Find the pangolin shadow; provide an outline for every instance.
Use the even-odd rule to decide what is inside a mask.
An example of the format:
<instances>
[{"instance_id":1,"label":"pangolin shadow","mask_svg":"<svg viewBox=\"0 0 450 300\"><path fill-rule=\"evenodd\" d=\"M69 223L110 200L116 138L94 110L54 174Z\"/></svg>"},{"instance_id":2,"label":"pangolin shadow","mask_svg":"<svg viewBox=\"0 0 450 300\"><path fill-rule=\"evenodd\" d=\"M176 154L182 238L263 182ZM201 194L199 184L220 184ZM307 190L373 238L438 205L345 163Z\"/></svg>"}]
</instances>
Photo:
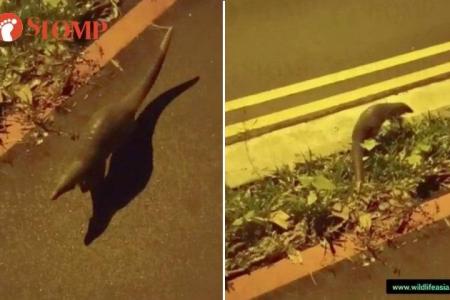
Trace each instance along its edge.
<instances>
[{"instance_id":1,"label":"pangolin shadow","mask_svg":"<svg viewBox=\"0 0 450 300\"><path fill-rule=\"evenodd\" d=\"M108 173L99 180L98 177L95 183L90 189L93 212L84 241L85 245L89 245L105 231L114 215L121 209L128 205L147 185L151 177L153 169L153 150L152 139L157 121L164 110L172 101L195 84L199 80L199 76L177 86L163 93L153 100L143 111L137 119L137 127L127 142L114 152L111 156ZM105 165L98 166L97 174L104 174Z\"/></svg>"}]
</instances>

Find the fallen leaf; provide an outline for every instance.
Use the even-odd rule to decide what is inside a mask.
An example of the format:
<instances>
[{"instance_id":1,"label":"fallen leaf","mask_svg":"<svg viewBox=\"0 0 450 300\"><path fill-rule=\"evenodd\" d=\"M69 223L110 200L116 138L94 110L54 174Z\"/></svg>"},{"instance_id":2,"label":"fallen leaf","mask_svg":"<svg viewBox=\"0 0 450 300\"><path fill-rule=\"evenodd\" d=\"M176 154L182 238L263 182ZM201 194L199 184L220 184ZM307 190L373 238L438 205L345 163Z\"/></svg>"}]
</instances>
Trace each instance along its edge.
<instances>
[{"instance_id":1,"label":"fallen leaf","mask_svg":"<svg viewBox=\"0 0 450 300\"><path fill-rule=\"evenodd\" d=\"M333 215L342 219L345 221L347 221L348 220L350 215L350 211L349 207L345 206L342 210L341 212L333 211L332 210L332 215Z\"/></svg>"},{"instance_id":2,"label":"fallen leaf","mask_svg":"<svg viewBox=\"0 0 450 300\"><path fill-rule=\"evenodd\" d=\"M374 139L368 139L361 143L361 146L362 148L367 150L370 151L378 145L380 144Z\"/></svg>"},{"instance_id":3,"label":"fallen leaf","mask_svg":"<svg viewBox=\"0 0 450 300\"><path fill-rule=\"evenodd\" d=\"M341 212L343 207L341 203L335 203L334 205L333 203L332 210L336 212Z\"/></svg>"},{"instance_id":4,"label":"fallen leaf","mask_svg":"<svg viewBox=\"0 0 450 300\"><path fill-rule=\"evenodd\" d=\"M298 180L299 180L302 186L306 187L311 185L313 181L313 177L309 176L298 176Z\"/></svg>"},{"instance_id":5,"label":"fallen leaf","mask_svg":"<svg viewBox=\"0 0 450 300\"><path fill-rule=\"evenodd\" d=\"M316 202L318 198L317 199L317 195L314 191L310 191L308 196L307 199L307 205L311 205Z\"/></svg>"},{"instance_id":6,"label":"fallen leaf","mask_svg":"<svg viewBox=\"0 0 450 300\"><path fill-rule=\"evenodd\" d=\"M387 202L383 202L378 206L379 210L383 211L389 208L390 206L391 205Z\"/></svg>"},{"instance_id":7,"label":"fallen leaf","mask_svg":"<svg viewBox=\"0 0 450 300\"><path fill-rule=\"evenodd\" d=\"M359 226L364 230L369 230L372 224L372 217L370 213L366 213L359 216Z\"/></svg>"},{"instance_id":8,"label":"fallen leaf","mask_svg":"<svg viewBox=\"0 0 450 300\"><path fill-rule=\"evenodd\" d=\"M279 210L272 213L271 212L270 218L269 218L271 222L277 225L286 230L289 226L289 224L288 220L290 217L290 216L281 210Z\"/></svg>"},{"instance_id":9,"label":"fallen leaf","mask_svg":"<svg viewBox=\"0 0 450 300\"><path fill-rule=\"evenodd\" d=\"M54 7L56 7L61 4L64 5L67 3L66 0L44 0L43 2Z\"/></svg>"},{"instance_id":10,"label":"fallen leaf","mask_svg":"<svg viewBox=\"0 0 450 300\"><path fill-rule=\"evenodd\" d=\"M32 101L33 97L32 92L29 86L25 84L15 91L16 96L19 97L22 103L31 104L32 104Z\"/></svg>"},{"instance_id":11,"label":"fallen leaf","mask_svg":"<svg viewBox=\"0 0 450 300\"><path fill-rule=\"evenodd\" d=\"M237 219L231 224L234 226L241 226L244 222L244 217L243 219L242 217Z\"/></svg>"},{"instance_id":12,"label":"fallen leaf","mask_svg":"<svg viewBox=\"0 0 450 300\"><path fill-rule=\"evenodd\" d=\"M290 246L287 251L288 256L289 260L295 264L302 264L303 262L303 258L300 251L291 246Z\"/></svg>"},{"instance_id":13,"label":"fallen leaf","mask_svg":"<svg viewBox=\"0 0 450 300\"><path fill-rule=\"evenodd\" d=\"M254 210L252 210L248 212L244 215L244 219L247 221L250 221L255 215L255 214Z\"/></svg>"},{"instance_id":14,"label":"fallen leaf","mask_svg":"<svg viewBox=\"0 0 450 300\"><path fill-rule=\"evenodd\" d=\"M323 190L330 191L335 189L336 187L334 183L322 175L317 175L319 176L315 176L312 182L312 185L318 190Z\"/></svg>"},{"instance_id":15,"label":"fallen leaf","mask_svg":"<svg viewBox=\"0 0 450 300\"><path fill-rule=\"evenodd\" d=\"M423 153L427 153L431 151L432 149L431 145L427 144L424 142L419 144L418 143L417 148L418 150Z\"/></svg>"},{"instance_id":16,"label":"fallen leaf","mask_svg":"<svg viewBox=\"0 0 450 300\"><path fill-rule=\"evenodd\" d=\"M406 158L407 161L410 165L415 166L419 165L422 161L422 157L418 154L412 154Z\"/></svg>"}]
</instances>

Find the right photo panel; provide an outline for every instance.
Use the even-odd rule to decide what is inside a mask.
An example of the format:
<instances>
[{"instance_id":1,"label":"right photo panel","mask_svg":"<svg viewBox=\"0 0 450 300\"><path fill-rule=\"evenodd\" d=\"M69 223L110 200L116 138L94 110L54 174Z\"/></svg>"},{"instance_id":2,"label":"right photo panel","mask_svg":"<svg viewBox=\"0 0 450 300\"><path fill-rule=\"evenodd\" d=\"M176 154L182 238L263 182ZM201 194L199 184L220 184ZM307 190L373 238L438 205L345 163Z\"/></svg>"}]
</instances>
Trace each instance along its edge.
<instances>
[{"instance_id":1,"label":"right photo panel","mask_svg":"<svg viewBox=\"0 0 450 300\"><path fill-rule=\"evenodd\" d=\"M333 0L312 1L298 0L229 0L225 2L225 130L225 267L226 299L386 299L409 293L408 299L426 299L434 294L450 294L450 84L450 2L442 0L389 1Z\"/></svg>"}]
</instances>

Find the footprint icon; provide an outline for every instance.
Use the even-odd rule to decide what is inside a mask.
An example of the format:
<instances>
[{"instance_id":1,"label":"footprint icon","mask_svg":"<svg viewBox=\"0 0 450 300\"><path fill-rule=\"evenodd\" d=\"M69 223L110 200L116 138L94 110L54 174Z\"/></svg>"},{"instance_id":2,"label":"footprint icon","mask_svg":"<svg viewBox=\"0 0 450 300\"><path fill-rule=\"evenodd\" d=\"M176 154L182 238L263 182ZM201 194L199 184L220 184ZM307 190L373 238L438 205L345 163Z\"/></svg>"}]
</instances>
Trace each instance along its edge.
<instances>
[{"instance_id":1,"label":"footprint icon","mask_svg":"<svg viewBox=\"0 0 450 300\"><path fill-rule=\"evenodd\" d=\"M14 39L11 33L12 33L13 30L15 25L17 24L17 19L14 18L10 19L9 18L0 22L0 34L3 41L8 42L12 42Z\"/></svg>"}]
</instances>

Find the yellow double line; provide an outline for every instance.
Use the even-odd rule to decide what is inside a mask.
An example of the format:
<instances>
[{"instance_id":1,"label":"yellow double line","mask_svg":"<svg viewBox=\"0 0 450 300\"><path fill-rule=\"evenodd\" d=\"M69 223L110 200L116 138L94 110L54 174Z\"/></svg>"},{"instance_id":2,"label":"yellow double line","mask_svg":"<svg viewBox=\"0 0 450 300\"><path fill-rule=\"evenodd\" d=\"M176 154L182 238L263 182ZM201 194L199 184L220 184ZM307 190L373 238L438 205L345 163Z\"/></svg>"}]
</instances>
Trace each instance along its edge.
<instances>
[{"instance_id":1,"label":"yellow double line","mask_svg":"<svg viewBox=\"0 0 450 300\"><path fill-rule=\"evenodd\" d=\"M347 92L322 99L309 104L305 104L227 126L225 132L226 138L233 136L246 131L257 129L273 125L286 120L334 106L379 93L388 90L400 87L448 73L450 72L450 62L440 65L384 81ZM450 41L442 44L437 45L367 64L323 76L309 80L282 87L260 93L229 101L225 104L227 112L255 105L302 92L323 86L357 77L428 57L450 51Z\"/></svg>"}]
</instances>

